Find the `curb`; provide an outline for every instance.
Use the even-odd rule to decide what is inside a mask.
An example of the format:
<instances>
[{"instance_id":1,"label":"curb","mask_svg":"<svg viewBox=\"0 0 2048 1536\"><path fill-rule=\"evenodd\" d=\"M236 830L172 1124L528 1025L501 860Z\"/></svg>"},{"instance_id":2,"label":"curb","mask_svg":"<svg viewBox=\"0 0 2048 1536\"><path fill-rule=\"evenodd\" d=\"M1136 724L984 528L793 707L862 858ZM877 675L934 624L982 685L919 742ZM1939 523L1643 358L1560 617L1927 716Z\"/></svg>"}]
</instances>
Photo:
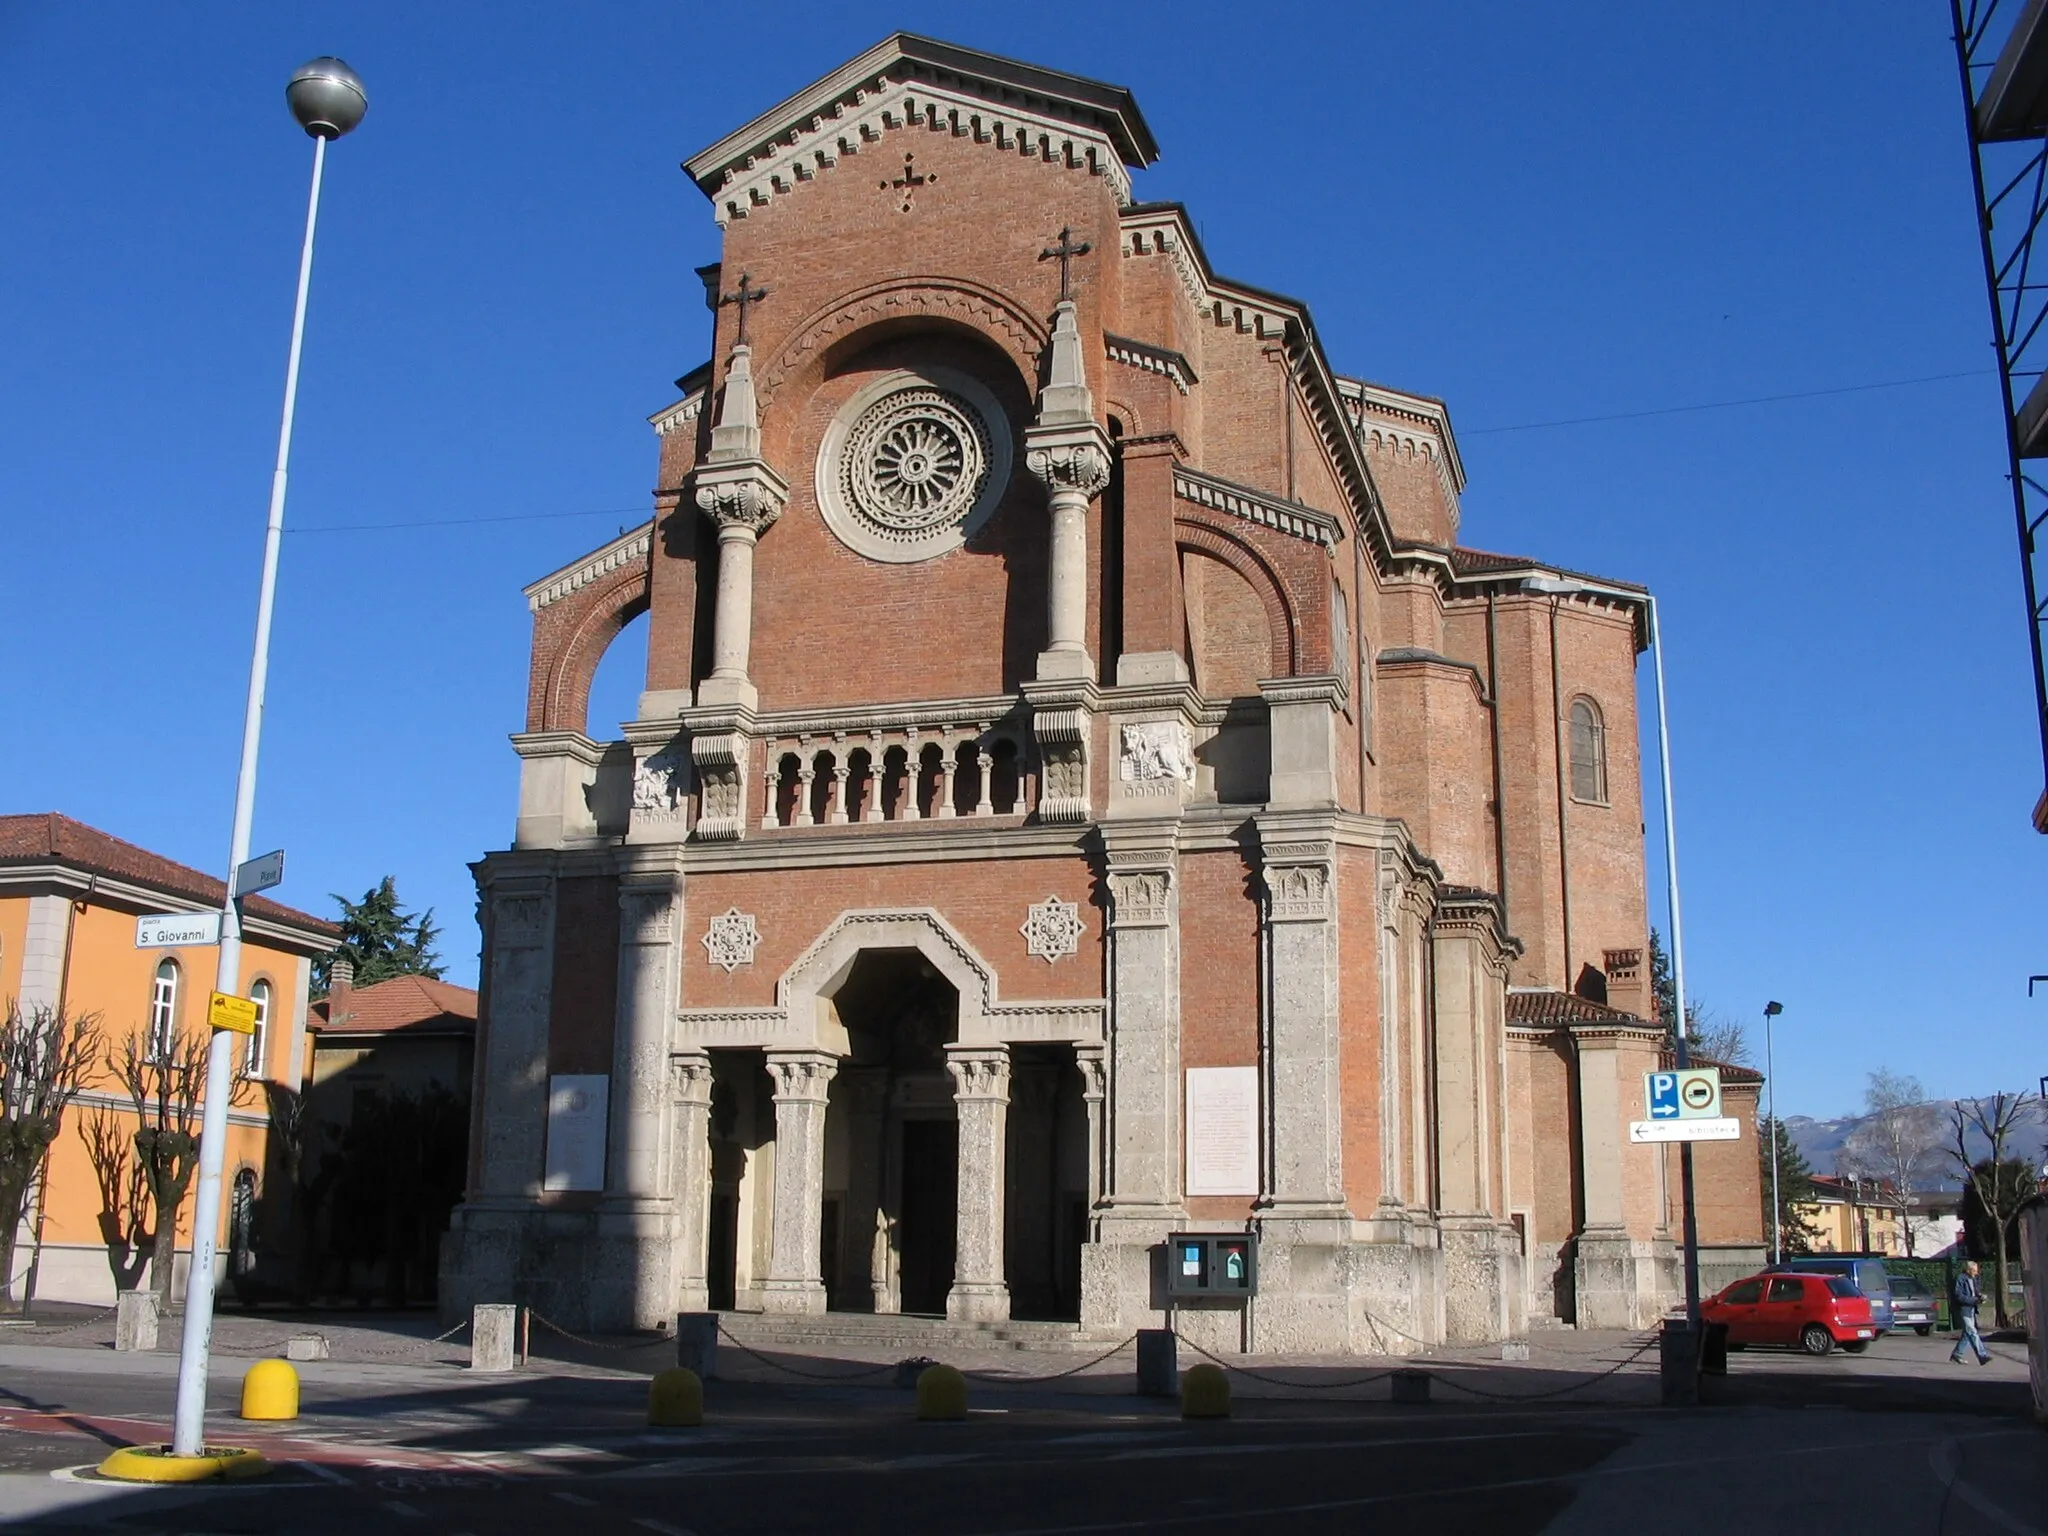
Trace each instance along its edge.
<instances>
[{"instance_id":1,"label":"curb","mask_svg":"<svg viewBox=\"0 0 2048 1536\"><path fill-rule=\"evenodd\" d=\"M261 1476L272 1470L269 1461L252 1449L211 1446L197 1456L174 1456L167 1445L125 1447L112 1453L97 1468L98 1475L115 1481L166 1484L191 1483L215 1479L238 1480Z\"/></svg>"}]
</instances>

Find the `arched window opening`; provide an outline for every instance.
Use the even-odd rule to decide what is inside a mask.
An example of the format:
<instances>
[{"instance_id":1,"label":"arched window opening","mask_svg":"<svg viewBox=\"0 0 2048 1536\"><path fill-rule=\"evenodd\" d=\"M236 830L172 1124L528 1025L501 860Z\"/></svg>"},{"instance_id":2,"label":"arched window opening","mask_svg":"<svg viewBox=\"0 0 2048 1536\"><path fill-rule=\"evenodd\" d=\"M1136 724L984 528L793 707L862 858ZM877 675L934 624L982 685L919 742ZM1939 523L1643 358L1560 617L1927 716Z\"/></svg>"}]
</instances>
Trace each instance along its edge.
<instances>
[{"instance_id":1,"label":"arched window opening","mask_svg":"<svg viewBox=\"0 0 2048 1536\"><path fill-rule=\"evenodd\" d=\"M828 751L815 754L810 765L808 792L806 808L808 815L806 824L825 824L829 819L832 797L836 783L836 760L833 753Z\"/></svg>"},{"instance_id":2,"label":"arched window opening","mask_svg":"<svg viewBox=\"0 0 2048 1536\"><path fill-rule=\"evenodd\" d=\"M786 827L794 824L801 799L802 781L800 777L801 761L795 753L784 753L779 761L775 797L775 821L778 826Z\"/></svg>"},{"instance_id":3,"label":"arched window opening","mask_svg":"<svg viewBox=\"0 0 2048 1536\"><path fill-rule=\"evenodd\" d=\"M179 966L175 960L165 957L156 967L152 989L147 1042L147 1049L152 1060L168 1059L174 1048L177 1034L177 1012L181 979Z\"/></svg>"},{"instance_id":4,"label":"arched window opening","mask_svg":"<svg viewBox=\"0 0 2048 1536\"><path fill-rule=\"evenodd\" d=\"M916 802L914 791L914 776L911 770L908 748L893 745L885 751L882 789L884 814L889 821L915 818Z\"/></svg>"},{"instance_id":5,"label":"arched window opening","mask_svg":"<svg viewBox=\"0 0 2048 1536\"><path fill-rule=\"evenodd\" d=\"M847 802L845 806L848 822L881 820L881 806L879 797L880 781L875 769L874 755L868 748L854 749L849 755L849 770L846 789Z\"/></svg>"},{"instance_id":6,"label":"arched window opening","mask_svg":"<svg viewBox=\"0 0 2048 1536\"><path fill-rule=\"evenodd\" d=\"M997 815L1012 815L1018 811L1021 789L1019 766L1019 751L1016 743L1008 738L998 738L993 745L989 792L993 813Z\"/></svg>"},{"instance_id":7,"label":"arched window opening","mask_svg":"<svg viewBox=\"0 0 2048 1536\"><path fill-rule=\"evenodd\" d=\"M930 743L919 753L915 803L919 817L929 818L936 814L943 773L941 766L944 750L936 743Z\"/></svg>"},{"instance_id":8,"label":"arched window opening","mask_svg":"<svg viewBox=\"0 0 2048 1536\"><path fill-rule=\"evenodd\" d=\"M249 997L256 1011L253 1029L247 1040L244 1061L244 1074L252 1078L264 1075L268 1042L268 1024L273 992L271 983L266 979L259 979L251 985Z\"/></svg>"},{"instance_id":9,"label":"arched window opening","mask_svg":"<svg viewBox=\"0 0 2048 1536\"><path fill-rule=\"evenodd\" d=\"M628 622L606 646L594 669L586 709L585 734L599 742L618 738L621 722L638 719L640 693L647 688L649 617L644 611Z\"/></svg>"},{"instance_id":10,"label":"arched window opening","mask_svg":"<svg viewBox=\"0 0 2048 1536\"><path fill-rule=\"evenodd\" d=\"M961 743L956 749L952 799L955 812L958 816L970 816L982 811L984 779L981 767L981 747L977 741L970 740Z\"/></svg>"},{"instance_id":11,"label":"arched window opening","mask_svg":"<svg viewBox=\"0 0 2048 1536\"><path fill-rule=\"evenodd\" d=\"M1572 700L1569 715L1571 791L1574 800L1605 805L1608 799L1604 724L1598 707L1589 699L1583 697Z\"/></svg>"}]
</instances>

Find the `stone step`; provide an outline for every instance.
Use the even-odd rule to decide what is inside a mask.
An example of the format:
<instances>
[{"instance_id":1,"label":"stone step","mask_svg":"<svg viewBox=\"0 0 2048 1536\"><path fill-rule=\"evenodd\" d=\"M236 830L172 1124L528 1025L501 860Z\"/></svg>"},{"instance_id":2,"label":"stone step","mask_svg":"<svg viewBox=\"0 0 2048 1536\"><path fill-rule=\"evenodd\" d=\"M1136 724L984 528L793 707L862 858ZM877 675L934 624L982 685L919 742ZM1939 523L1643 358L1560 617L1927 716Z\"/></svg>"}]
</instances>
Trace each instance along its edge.
<instances>
[{"instance_id":1,"label":"stone step","mask_svg":"<svg viewBox=\"0 0 2048 1536\"><path fill-rule=\"evenodd\" d=\"M963 1323L935 1317L839 1313L797 1315L727 1312L719 1314L722 1327L734 1338L747 1345L766 1349L819 1344L901 1349L909 1353L928 1353L947 1348L971 1350L1057 1350L1079 1348L1094 1342L1082 1338L1077 1324L1062 1322L1015 1321L1003 1323Z\"/></svg>"}]
</instances>

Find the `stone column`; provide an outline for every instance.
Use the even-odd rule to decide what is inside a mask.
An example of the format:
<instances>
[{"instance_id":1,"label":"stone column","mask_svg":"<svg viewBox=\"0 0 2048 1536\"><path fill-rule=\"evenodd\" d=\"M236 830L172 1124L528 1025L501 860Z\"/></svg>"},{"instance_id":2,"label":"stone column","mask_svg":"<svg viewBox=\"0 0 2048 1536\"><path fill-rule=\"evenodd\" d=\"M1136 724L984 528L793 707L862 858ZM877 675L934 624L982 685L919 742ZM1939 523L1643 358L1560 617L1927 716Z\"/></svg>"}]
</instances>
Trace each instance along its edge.
<instances>
[{"instance_id":1,"label":"stone column","mask_svg":"<svg viewBox=\"0 0 2048 1536\"><path fill-rule=\"evenodd\" d=\"M696 503L718 528L719 556L714 615L712 673L699 688L697 704L754 704L756 695L748 676L753 578L753 551L758 538L777 519L787 500L788 485L761 457L761 437L751 376L750 349L744 342L733 349L719 420L713 431L711 449L694 477Z\"/></svg>"},{"instance_id":2,"label":"stone column","mask_svg":"<svg viewBox=\"0 0 2048 1536\"><path fill-rule=\"evenodd\" d=\"M1103 1175L1104 1111L1106 1101L1103 1048L1097 1044L1076 1046L1076 1062L1082 1078L1082 1096L1085 1109L1087 1138L1087 1207L1091 1215L1103 1196Z\"/></svg>"},{"instance_id":3,"label":"stone column","mask_svg":"<svg viewBox=\"0 0 2048 1536\"><path fill-rule=\"evenodd\" d=\"M889 1293L887 1267L887 1235L880 1217L884 1157L883 1128L889 1082L886 1069L851 1069L845 1074L844 1097L848 1145L845 1225L841 1240L842 1252L865 1264L875 1313L895 1310L883 1303Z\"/></svg>"},{"instance_id":4,"label":"stone column","mask_svg":"<svg viewBox=\"0 0 2048 1536\"><path fill-rule=\"evenodd\" d=\"M1181 1212L1181 1131L1182 1105L1176 893L1177 865L1170 845L1108 846L1110 997L1108 1146L1103 1204L1116 1216L1131 1214L1158 1221L1177 1219Z\"/></svg>"},{"instance_id":5,"label":"stone column","mask_svg":"<svg viewBox=\"0 0 2048 1536\"><path fill-rule=\"evenodd\" d=\"M1087 579L1087 505L1110 481L1111 448L1106 431L1095 419L1074 302L1064 298L1055 310L1048 382L1041 391L1037 418L1025 434L1026 468L1048 488L1051 544L1047 648L1039 657L1037 675L1040 679L1093 677L1093 666L1086 649Z\"/></svg>"},{"instance_id":6,"label":"stone column","mask_svg":"<svg viewBox=\"0 0 2048 1536\"><path fill-rule=\"evenodd\" d=\"M672 1171L675 1217L676 1312L708 1311L708 1242L711 1187L710 1126L712 1075L709 1055L698 1051L678 1053L671 1058L672 1113L674 1122Z\"/></svg>"},{"instance_id":7,"label":"stone column","mask_svg":"<svg viewBox=\"0 0 2048 1536\"><path fill-rule=\"evenodd\" d=\"M954 1321L1007 1321L1011 1302L1005 1276L1004 1245L1005 1150L1010 1070L1008 1047L948 1047L947 1066L954 1079L958 1126L957 1253L955 1282L947 1298L947 1316Z\"/></svg>"},{"instance_id":8,"label":"stone column","mask_svg":"<svg viewBox=\"0 0 2048 1536\"><path fill-rule=\"evenodd\" d=\"M1341 995L1334 881L1336 843L1327 818L1258 817L1264 891L1264 1075L1266 1087L1266 1203L1272 1217L1341 1225L1347 1222L1342 1170ZM1340 1241L1345 1233L1333 1230L1315 1240Z\"/></svg>"},{"instance_id":9,"label":"stone column","mask_svg":"<svg viewBox=\"0 0 2048 1536\"><path fill-rule=\"evenodd\" d=\"M543 871L498 872L487 860L482 881L488 914L489 1007L479 1043L482 1053L479 1162L472 1175L475 1190L486 1197L537 1197L542 1181L547 1112L549 1018L551 1010L555 915L555 883L551 865Z\"/></svg>"},{"instance_id":10,"label":"stone column","mask_svg":"<svg viewBox=\"0 0 2048 1536\"><path fill-rule=\"evenodd\" d=\"M819 1270L824 1164L824 1137L829 1083L836 1069L836 1058L820 1052L768 1052L767 1065L774 1087L776 1131L771 1222L770 1272L761 1285L761 1310L772 1313L822 1313L826 1308L826 1293Z\"/></svg>"}]
</instances>

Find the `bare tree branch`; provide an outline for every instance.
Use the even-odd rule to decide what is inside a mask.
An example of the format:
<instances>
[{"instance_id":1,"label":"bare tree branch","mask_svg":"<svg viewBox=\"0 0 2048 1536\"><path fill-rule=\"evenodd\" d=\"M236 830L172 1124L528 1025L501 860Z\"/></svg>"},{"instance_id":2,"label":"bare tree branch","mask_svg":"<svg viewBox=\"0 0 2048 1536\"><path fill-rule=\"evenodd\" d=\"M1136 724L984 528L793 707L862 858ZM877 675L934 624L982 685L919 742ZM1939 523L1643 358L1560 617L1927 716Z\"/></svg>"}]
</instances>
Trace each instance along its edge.
<instances>
[{"instance_id":1,"label":"bare tree branch","mask_svg":"<svg viewBox=\"0 0 2048 1536\"><path fill-rule=\"evenodd\" d=\"M85 1086L102 1045L96 1013L71 1017L49 1005L36 1004L25 1011L11 999L0 1025L0 1289L11 1283L15 1245L28 1195L59 1132L65 1108Z\"/></svg>"}]
</instances>

